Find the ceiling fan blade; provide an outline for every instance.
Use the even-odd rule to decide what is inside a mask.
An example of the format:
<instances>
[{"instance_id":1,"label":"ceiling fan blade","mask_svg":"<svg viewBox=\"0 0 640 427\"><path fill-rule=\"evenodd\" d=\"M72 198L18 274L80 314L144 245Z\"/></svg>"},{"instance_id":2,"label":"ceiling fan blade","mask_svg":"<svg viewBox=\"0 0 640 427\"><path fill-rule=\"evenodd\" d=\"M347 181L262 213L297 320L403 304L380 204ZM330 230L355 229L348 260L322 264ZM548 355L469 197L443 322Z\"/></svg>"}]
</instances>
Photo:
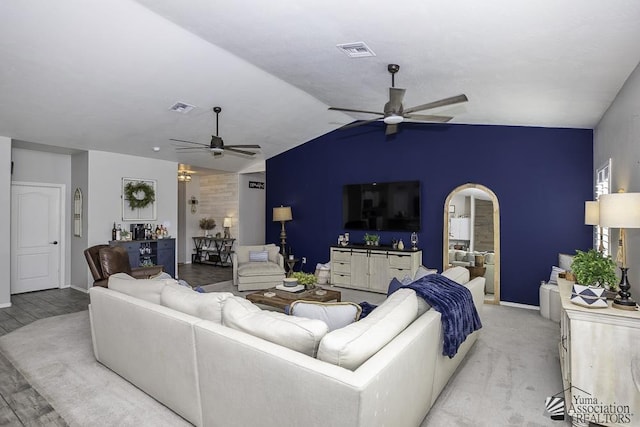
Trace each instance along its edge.
<instances>
[{"instance_id":1,"label":"ceiling fan blade","mask_svg":"<svg viewBox=\"0 0 640 427\"><path fill-rule=\"evenodd\" d=\"M402 103L404 95L405 95L406 89L397 88L391 87L393 88L389 88L389 102L384 106L385 113L388 112L399 113L402 107Z\"/></svg>"},{"instance_id":2,"label":"ceiling fan blade","mask_svg":"<svg viewBox=\"0 0 640 427\"><path fill-rule=\"evenodd\" d=\"M236 148L230 148L229 146L225 146L225 151L247 155L252 156L256 154L256 153L244 150L234 149Z\"/></svg>"},{"instance_id":3,"label":"ceiling fan blade","mask_svg":"<svg viewBox=\"0 0 640 427\"><path fill-rule=\"evenodd\" d=\"M225 145L225 148L245 148L258 149L262 148L258 145Z\"/></svg>"},{"instance_id":4,"label":"ceiling fan blade","mask_svg":"<svg viewBox=\"0 0 640 427\"><path fill-rule=\"evenodd\" d=\"M371 114L384 115L384 113L364 110L353 109L334 107L330 107L327 109L331 110L349 112L364 113Z\"/></svg>"},{"instance_id":5,"label":"ceiling fan blade","mask_svg":"<svg viewBox=\"0 0 640 427\"><path fill-rule=\"evenodd\" d=\"M409 108L403 111L405 114L424 110L438 107L445 106L468 101L468 98L463 94L443 99L429 103Z\"/></svg>"},{"instance_id":6,"label":"ceiling fan blade","mask_svg":"<svg viewBox=\"0 0 640 427\"><path fill-rule=\"evenodd\" d=\"M385 135L392 135L396 133L398 129L398 125L396 124L390 124L386 125Z\"/></svg>"},{"instance_id":7,"label":"ceiling fan blade","mask_svg":"<svg viewBox=\"0 0 640 427\"><path fill-rule=\"evenodd\" d=\"M339 128L338 129L338 130L342 130L356 127L368 124L380 120L380 118L376 118L374 119L357 121L343 126Z\"/></svg>"},{"instance_id":8,"label":"ceiling fan blade","mask_svg":"<svg viewBox=\"0 0 640 427\"><path fill-rule=\"evenodd\" d=\"M196 142L189 141L185 140L175 139L170 139L170 141L173 141L187 143L204 146L204 147L208 147L209 145Z\"/></svg>"},{"instance_id":9,"label":"ceiling fan blade","mask_svg":"<svg viewBox=\"0 0 640 427\"><path fill-rule=\"evenodd\" d=\"M406 118L417 120L432 122L441 122L443 123L448 122L454 118L450 116L427 115L415 114L404 114L403 116Z\"/></svg>"},{"instance_id":10,"label":"ceiling fan blade","mask_svg":"<svg viewBox=\"0 0 640 427\"><path fill-rule=\"evenodd\" d=\"M209 148L205 146L206 147L178 147L177 146L176 151L184 151L197 150L201 150Z\"/></svg>"}]
</instances>

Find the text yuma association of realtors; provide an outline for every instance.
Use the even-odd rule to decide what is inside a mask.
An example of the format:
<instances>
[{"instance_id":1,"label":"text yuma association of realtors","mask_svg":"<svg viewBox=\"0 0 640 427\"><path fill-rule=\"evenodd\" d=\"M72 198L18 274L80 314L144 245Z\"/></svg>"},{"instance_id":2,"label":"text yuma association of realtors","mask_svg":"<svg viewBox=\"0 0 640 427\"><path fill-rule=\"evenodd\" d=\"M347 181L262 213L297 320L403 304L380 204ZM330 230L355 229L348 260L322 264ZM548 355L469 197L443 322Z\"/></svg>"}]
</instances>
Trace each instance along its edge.
<instances>
[{"instance_id":1,"label":"text yuma association of realtors","mask_svg":"<svg viewBox=\"0 0 640 427\"><path fill-rule=\"evenodd\" d=\"M598 423L617 423L622 424L631 423L633 415L630 410L630 405L611 404L607 404L600 402L594 397L585 397L574 394L568 413L572 416L574 421Z\"/></svg>"}]
</instances>

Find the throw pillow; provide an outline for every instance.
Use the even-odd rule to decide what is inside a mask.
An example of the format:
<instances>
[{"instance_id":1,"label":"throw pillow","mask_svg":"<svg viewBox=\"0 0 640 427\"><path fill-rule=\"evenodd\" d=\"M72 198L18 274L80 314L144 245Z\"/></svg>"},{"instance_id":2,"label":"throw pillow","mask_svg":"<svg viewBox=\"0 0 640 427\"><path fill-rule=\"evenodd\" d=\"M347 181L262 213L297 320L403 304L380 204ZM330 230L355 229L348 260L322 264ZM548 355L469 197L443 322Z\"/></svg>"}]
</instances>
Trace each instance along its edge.
<instances>
[{"instance_id":1,"label":"throw pillow","mask_svg":"<svg viewBox=\"0 0 640 427\"><path fill-rule=\"evenodd\" d=\"M415 274L413 279L414 281L419 279L430 274L434 274L437 273L437 269L430 269L422 265L420 265Z\"/></svg>"},{"instance_id":2,"label":"throw pillow","mask_svg":"<svg viewBox=\"0 0 640 427\"><path fill-rule=\"evenodd\" d=\"M266 250L262 251L250 251L249 254L249 261L252 262L267 262L268 260L268 252L269 251Z\"/></svg>"},{"instance_id":3,"label":"throw pillow","mask_svg":"<svg viewBox=\"0 0 640 427\"><path fill-rule=\"evenodd\" d=\"M222 312L223 325L252 335L310 356L315 358L321 338L329 331L327 325L320 320L303 318L295 316L288 316L283 313L262 310L251 302L240 297L230 297L225 301Z\"/></svg>"},{"instance_id":4,"label":"throw pillow","mask_svg":"<svg viewBox=\"0 0 640 427\"><path fill-rule=\"evenodd\" d=\"M548 283L557 285L557 280L560 273L565 273L566 271L556 266L553 266L551 272L550 277Z\"/></svg>"},{"instance_id":5,"label":"throw pillow","mask_svg":"<svg viewBox=\"0 0 640 427\"><path fill-rule=\"evenodd\" d=\"M389 296L399 289L399 288L412 282L413 281L409 276L405 276L402 280L398 280L398 279L394 277L391 281L388 287L387 296Z\"/></svg>"},{"instance_id":6,"label":"throw pillow","mask_svg":"<svg viewBox=\"0 0 640 427\"><path fill-rule=\"evenodd\" d=\"M360 319L362 308L358 304L351 302L320 302L299 300L293 302L290 307L289 314L300 317L321 320L327 324L330 331L341 328Z\"/></svg>"}]
</instances>

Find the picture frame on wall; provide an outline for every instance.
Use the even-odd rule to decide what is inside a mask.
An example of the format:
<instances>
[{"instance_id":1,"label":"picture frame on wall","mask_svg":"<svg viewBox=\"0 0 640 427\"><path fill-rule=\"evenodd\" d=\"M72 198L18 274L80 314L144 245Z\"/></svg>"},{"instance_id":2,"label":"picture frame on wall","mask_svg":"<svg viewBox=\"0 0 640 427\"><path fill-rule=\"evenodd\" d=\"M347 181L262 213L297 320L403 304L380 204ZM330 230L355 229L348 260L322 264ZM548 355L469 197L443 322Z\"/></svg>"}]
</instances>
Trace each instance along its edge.
<instances>
[{"instance_id":1,"label":"picture frame on wall","mask_svg":"<svg viewBox=\"0 0 640 427\"><path fill-rule=\"evenodd\" d=\"M122 177L122 221L153 221L157 220L157 184L156 180L140 178L130 178Z\"/></svg>"}]
</instances>

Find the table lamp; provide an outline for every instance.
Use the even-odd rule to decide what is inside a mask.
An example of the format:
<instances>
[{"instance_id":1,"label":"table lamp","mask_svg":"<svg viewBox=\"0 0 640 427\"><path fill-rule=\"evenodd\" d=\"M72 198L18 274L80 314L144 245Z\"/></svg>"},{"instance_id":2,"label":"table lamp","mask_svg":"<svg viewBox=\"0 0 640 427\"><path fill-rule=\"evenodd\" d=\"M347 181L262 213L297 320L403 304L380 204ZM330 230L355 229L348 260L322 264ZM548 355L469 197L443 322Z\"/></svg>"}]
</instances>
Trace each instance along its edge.
<instances>
[{"instance_id":1,"label":"table lamp","mask_svg":"<svg viewBox=\"0 0 640 427\"><path fill-rule=\"evenodd\" d=\"M229 217L225 217L223 221L224 233L224 237L225 239L229 239L231 238L230 233L230 228L232 225L232 219Z\"/></svg>"},{"instance_id":2,"label":"table lamp","mask_svg":"<svg viewBox=\"0 0 640 427\"><path fill-rule=\"evenodd\" d=\"M286 257L286 237L285 222L292 220L292 211L290 206L285 207L281 205L280 207L273 207L273 220L274 222L278 221L281 222L280 242L282 255Z\"/></svg>"},{"instance_id":3,"label":"table lamp","mask_svg":"<svg viewBox=\"0 0 640 427\"><path fill-rule=\"evenodd\" d=\"M619 239L616 261L620 266L622 274L618 296L613 302L612 307L621 309L636 310L636 302L632 299L629 291L630 287L627 276L628 270L626 256L626 247L625 228L640 228L640 193L631 193L617 192L619 193L605 194L601 195L599 199L599 225L603 227L620 228Z\"/></svg>"},{"instance_id":4,"label":"table lamp","mask_svg":"<svg viewBox=\"0 0 640 427\"><path fill-rule=\"evenodd\" d=\"M600 228L599 209L599 205L598 201L585 201L585 225L598 226L598 230L599 244L598 250L601 254L604 253L603 234L601 226Z\"/></svg>"}]
</instances>

